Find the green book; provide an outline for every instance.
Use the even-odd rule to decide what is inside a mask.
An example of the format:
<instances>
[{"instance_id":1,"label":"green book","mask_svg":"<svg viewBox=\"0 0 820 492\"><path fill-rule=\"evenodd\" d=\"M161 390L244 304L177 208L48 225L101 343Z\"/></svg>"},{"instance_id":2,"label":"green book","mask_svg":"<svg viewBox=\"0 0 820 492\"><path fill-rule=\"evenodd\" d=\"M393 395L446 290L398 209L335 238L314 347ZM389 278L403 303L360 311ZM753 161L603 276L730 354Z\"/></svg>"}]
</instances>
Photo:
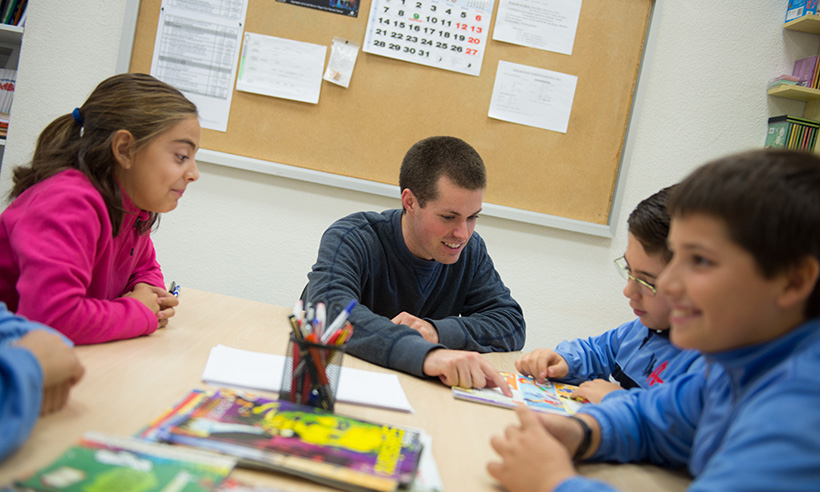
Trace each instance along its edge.
<instances>
[{"instance_id":1,"label":"green book","mask_svg":"<svg viewBox=\"0 0 820 492\"><path fill-rule=\"evenodd\" d=\"M87 492L126 490L133 492L158 492L171 490L181 492L203 492L212 490L222 483L235 466L236 460L219 455L126 437L115 437L97 433L86 433L78 444L70 448L54 462L15 484L25 490L44 492L58 491Z\"/></svg>"},{"instance_id":2,"label":"green book","mask_svg":"<svg viewBox=\"0 0 820 492\"><path fill-rule=\"evenodd\" d=\"M769 118L768 123L768 127L765 144L764 148L786 148L789 138L790 122L787 120L788 116L784 115Z\"/></svg>"}]
</instances>

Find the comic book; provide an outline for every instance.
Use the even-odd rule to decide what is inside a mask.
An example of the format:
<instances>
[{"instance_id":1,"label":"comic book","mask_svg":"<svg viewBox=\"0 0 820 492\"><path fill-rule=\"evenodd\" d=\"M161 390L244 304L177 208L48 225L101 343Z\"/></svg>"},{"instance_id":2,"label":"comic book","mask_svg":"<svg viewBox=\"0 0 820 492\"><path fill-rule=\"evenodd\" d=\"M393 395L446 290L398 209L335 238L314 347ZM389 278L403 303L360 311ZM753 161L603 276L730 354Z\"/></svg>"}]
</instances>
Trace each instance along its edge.
<instances>
[{"instance_id":1,"label":"comic book","mask_svg":"<svg viewBox=\"0 0 820 492\"><path fill-rule=\"evenodd\" d=\"M513 394L513 397L507 397L497 388L470 389L459 387L452 387L452 393L455 398L498 406L513 408L520 405L524 405L536 411L566 415L573 415L583 403L570 397L570 394L578 387L573 385L550 381L539 383L531 377L502 372Z\"/></svg>"},{"instance_id":2,"label":"comic book","mask_svg":"<svg viewBox=\"0 0 820 492\"><path fill-rule=\"evenodd\" d=\"M57 491L78 492L112 490L138 490L142 492L156 492L172 490L182 492L200 492L209 491L220 485L234 467L236 459L197 450L144 441L128 437L118 437L89 432L85 434L78 444L70 448L52 463L16 483L17 489L44 492Z\"/></svg>"},{"instance_id":3,"label":"comic book","mask_svg":"<svg viewBox=\"0 0 820 492\"><path fill-rule=\"evenodd\" d=\"M279 471L342 489L358 492L369 491L394 491L397 487L410 485L415 477L422 448L421 433L414 430L372 423L285 401L269 399L247 393L223 389L203 398L189 413L182 411L190 402L191 395L142 433L167 442L208 449L239 458L240 466Z\"/></svg>"}]
</instances>

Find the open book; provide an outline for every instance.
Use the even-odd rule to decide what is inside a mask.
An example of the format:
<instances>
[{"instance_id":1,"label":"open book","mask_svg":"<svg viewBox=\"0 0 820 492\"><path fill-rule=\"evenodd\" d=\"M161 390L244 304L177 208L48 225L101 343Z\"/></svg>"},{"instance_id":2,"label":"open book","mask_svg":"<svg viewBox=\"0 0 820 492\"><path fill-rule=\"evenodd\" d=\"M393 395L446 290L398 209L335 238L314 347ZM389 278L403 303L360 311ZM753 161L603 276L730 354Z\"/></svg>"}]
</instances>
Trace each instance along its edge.
<instances>
[{"instance_id":1,"label":"open book","mask_svg":"<svg viewBox=\"0 0 820 492\"><path fill-rule=\"evenodd\" d=\"M159 418L140 434L144 438L154 438L171 443L211 450L238 458L240 466L284 472L341 489L358 492L371 491L392 492L400 486L409 486L415 478L422 449L421 433L415 430L368 422L285 401L269 399L247 393L222 389L210 395L194 391L174 409Z\"/></svg>"},{"instance_id":2,"label":"open book","mask_svg":"<svg viewBox=\"0 0 820 492\"><path fill-rule=\"evenodd\" d=\"M45 491L130 490L148 492L165 492L171 490L189 492L206 492L212 490L226 478L236 463L235 459L197 450L144 441L134 438L113 436L89 432L75 445L49 465L17 482L18 490Z\"/></svg>"},{"instance_id":3,"label":"open book","mask_svg":"<svg viewBox=\"0 0 820 492\"><path fill-rule=\"evenodd\" d=\"M507 397L497 388L470 389L459 387L452 387L452 393L455 398L498 406L513 408L520 405L524 405L536 411L566 415L574 414L583 403L572 399L569 395L578 387L573 385L558 382L548 381L542 384L537 382L531 377L502 372L513 393L513 397Z\"/></svg>"}]
</instances>

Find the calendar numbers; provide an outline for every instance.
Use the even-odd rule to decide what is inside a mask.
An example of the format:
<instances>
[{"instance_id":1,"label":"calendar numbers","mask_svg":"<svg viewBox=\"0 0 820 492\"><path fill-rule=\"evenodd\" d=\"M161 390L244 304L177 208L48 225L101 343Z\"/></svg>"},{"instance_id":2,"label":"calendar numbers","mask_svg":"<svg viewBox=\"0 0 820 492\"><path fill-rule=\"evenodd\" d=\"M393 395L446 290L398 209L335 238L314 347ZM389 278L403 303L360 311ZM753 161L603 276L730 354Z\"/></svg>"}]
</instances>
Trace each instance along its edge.
<instances>
[{"instance_id":1,"label":"calendar numbers","mask_svg":"<svg viewBox=\"0 0 820 492\"><path fill-rule=\"evenodd\" d=\"M473 75L479 75L493 6L493 0L372 0L370 16L364 46L364 51L401 60Z\"/></svg>"}]
</instances>

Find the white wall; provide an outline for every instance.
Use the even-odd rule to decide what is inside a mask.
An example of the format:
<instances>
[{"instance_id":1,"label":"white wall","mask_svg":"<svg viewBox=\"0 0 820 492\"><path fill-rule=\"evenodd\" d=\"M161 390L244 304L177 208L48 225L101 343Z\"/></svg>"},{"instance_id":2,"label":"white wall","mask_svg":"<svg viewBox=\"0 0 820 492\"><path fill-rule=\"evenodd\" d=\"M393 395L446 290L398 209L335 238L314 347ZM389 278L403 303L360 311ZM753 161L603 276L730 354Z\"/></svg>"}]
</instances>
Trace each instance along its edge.
<instances>
[{"instance_id":1,"label":"white wall","mask_svg":"<svg viewBox=\"0 0 820 492\"><path fill-rule=\"evenodd\" d=\"M554 345L562 339L590 335L613 327L633 317L621 292L624 283L612 268L612 259L622 254L626 242L625 217L643 197L675 182L704 161L734 151L763 146L767 117L778 114L802 114L802 104L765 96L766 80L791 71L793 60L818 52L818 36L782 30L787 1L657 1L641 88L641 96L633 116L625 187L614 240L482 216L477 229L487 241L498 270L524 309L528 325L527 349ZM201 178L186 194L177 210L163 217L154 241L168 282L175 280L184 286L282 305L291 305L301 291L313 261L321 233L335 219L353 211L399 207L397 200L207 164L200 164ZM30 158L38 133L48 122L80 105L98 82L115 72L126 3L106 0L38 0L30 3L10 130L0 180L0 192L5 196L10 186L10 168Z\"/></svg>"}]
</instances>

